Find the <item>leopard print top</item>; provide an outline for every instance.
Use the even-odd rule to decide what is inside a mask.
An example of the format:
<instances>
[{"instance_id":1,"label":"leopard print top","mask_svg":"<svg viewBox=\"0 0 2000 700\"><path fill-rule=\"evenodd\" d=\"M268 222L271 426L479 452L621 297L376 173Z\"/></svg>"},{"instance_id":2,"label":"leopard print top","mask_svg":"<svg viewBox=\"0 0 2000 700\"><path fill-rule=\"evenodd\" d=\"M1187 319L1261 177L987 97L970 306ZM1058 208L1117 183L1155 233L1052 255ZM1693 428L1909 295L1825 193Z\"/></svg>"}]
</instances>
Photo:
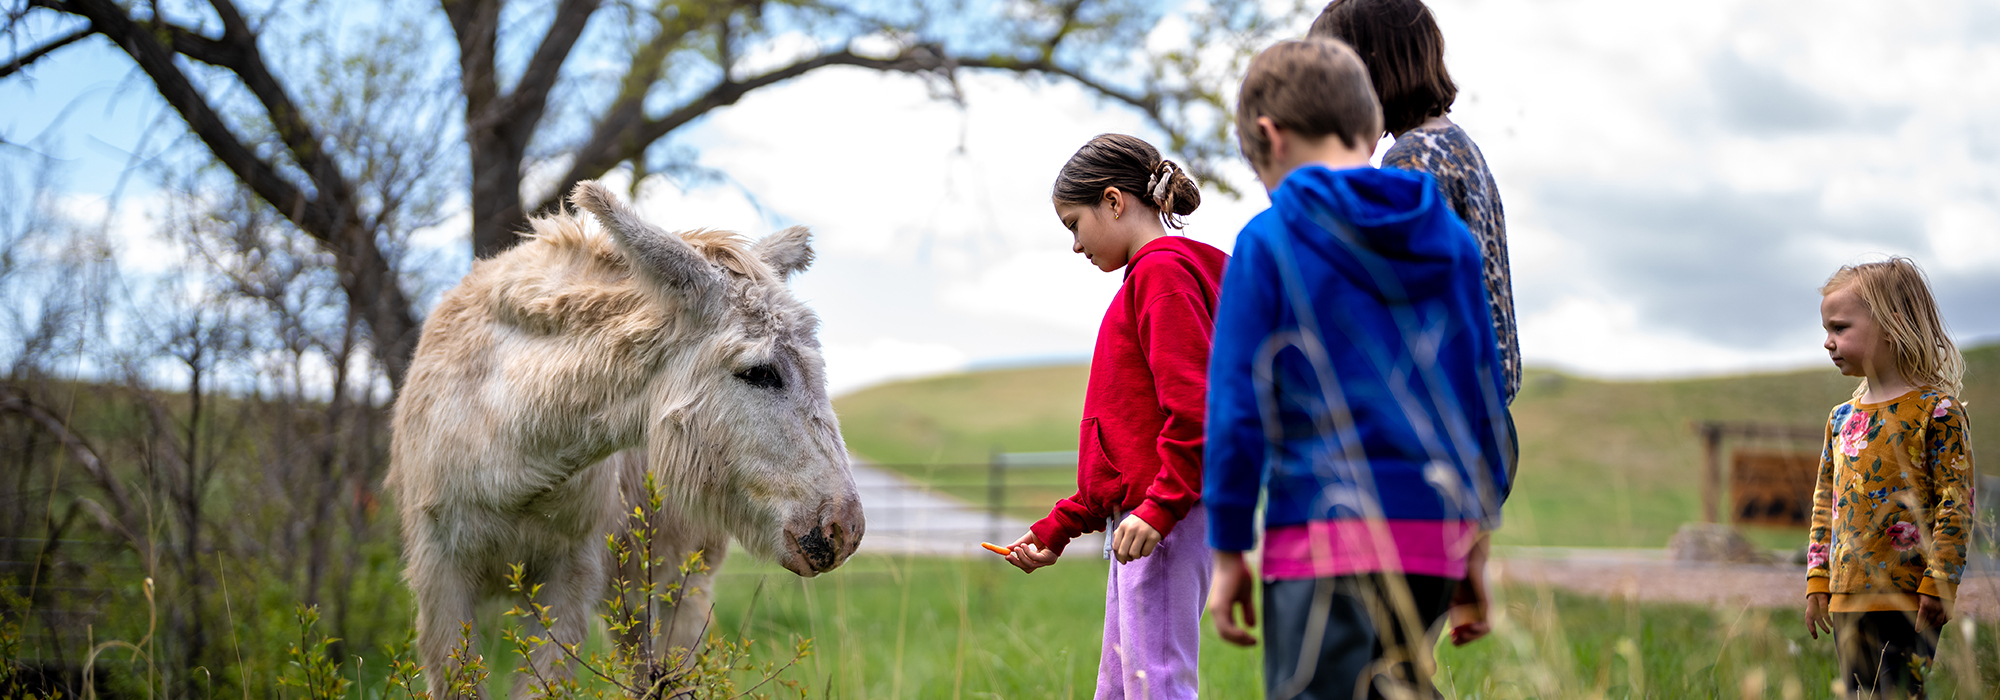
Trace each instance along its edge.
<instances>
[{"instance_id":1,"label":"leopard print top","mask_svg":"<svg viewBox=\"0 0 2000 700\"><path fill-rule=\"evenodd\" d=\"M1413 129L1399 136L1383 158L1382 167L1426 172L1437 180L1441 194L1468 226L1481 246L1484 266L1483 278L1506 382L1505 400L1511 403L1521 384L1521 363L1511 288L1504 216L1500 195L1480 150L1458 125L1449 124L1439 127Z\"/></svg>"}]
</instances>

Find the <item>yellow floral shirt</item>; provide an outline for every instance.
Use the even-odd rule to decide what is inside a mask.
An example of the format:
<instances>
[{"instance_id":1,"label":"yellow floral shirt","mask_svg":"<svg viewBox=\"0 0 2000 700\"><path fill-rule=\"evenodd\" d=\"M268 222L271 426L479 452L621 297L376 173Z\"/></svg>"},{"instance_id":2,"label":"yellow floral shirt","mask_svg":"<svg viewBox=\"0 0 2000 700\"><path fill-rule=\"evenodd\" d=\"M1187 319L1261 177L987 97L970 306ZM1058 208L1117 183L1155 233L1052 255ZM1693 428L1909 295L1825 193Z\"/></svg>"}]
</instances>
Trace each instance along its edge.
<instances>
[{"instance_id":1,"label":"yellow floral shirt","mask_svg":"<svg viewBox=\"0 0 2000 700\"><path fill-rule=\"evenodd\" d=\"M1964 409L1956 399L1930 387L1921 387L1885 403L1866 404L1853 400L1836 407L1830 415L1815 494L1809 545L1807 580L1809 593L1831 592L1831 611L1915 610L1914 592L1951 600L1966 566L1974 472Z\"/></svg>"}]
</instances>

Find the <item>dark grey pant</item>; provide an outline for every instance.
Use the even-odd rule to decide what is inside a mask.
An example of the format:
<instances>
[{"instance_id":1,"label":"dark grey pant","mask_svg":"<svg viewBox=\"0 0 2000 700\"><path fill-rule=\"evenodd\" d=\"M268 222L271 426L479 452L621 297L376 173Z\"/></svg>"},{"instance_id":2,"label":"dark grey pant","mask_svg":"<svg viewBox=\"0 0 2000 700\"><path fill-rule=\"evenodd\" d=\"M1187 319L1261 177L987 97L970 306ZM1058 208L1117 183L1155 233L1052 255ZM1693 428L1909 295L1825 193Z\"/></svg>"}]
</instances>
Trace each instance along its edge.
<instances>
[{"instance_id":1,"label":"dark grey pant","mask_svg":"<svg viewBox=\"0 0 2000 700\"><path fill-rule=\"evenodd\" d=\"M1883 699L1925 697L1924 674L1935 654L1936 630L1920 630L1913 611L1881 611L1857 613L1831 613L1840 678L1847 690L1847 697L1863 697Z\"/></svg>"},{"instance_id":2,"label":"dark grey pant","mask_svg":"<svg viewBox=\"0 0 2000 700\"><path fill-rule=\"evenodd\" d=\"M1397 687L1415 690L1420 697L1438 697L1430 681L1434 628L1448 610L1458 580L1432 576L1364 574L1329 578L1274 581L1263 583L1264 669L1266 697L1271 700L1343 700L1384 697L1383 688Z\"/></svg>"}]
</instances>

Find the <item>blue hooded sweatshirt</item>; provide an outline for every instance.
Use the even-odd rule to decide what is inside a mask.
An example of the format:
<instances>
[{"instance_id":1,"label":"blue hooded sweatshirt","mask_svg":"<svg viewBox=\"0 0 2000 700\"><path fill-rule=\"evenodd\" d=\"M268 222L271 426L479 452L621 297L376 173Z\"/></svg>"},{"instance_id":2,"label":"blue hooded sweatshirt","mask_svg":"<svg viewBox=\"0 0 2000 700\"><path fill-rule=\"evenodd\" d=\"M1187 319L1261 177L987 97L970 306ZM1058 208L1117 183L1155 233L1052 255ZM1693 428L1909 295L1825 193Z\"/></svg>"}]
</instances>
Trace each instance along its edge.
<instances>
[{"instance_id":1,"label":"blue hooded sweatshirt","mask_svg":"<svg viewBox=\"0 0 2000 700\"><path fill-rule=\"evenodd\" d=\"M1412 171L1308 166L1292 172L1271 194L1272 206L1244 226L1227 267L1218 306L1209 372L1203 500L1211 515L1211 545L1218 550L1243 551L1256 546L1255 512L1261 491L1268 490L1264 522L1267 529L1319 521L1369 519L1475 523L1485 531L1498 526L1500 505L1508 492L1502 374L1484 291L1479 247L1465 225L1439 199L1431 176Z\"/></svg>"}]
</instances>

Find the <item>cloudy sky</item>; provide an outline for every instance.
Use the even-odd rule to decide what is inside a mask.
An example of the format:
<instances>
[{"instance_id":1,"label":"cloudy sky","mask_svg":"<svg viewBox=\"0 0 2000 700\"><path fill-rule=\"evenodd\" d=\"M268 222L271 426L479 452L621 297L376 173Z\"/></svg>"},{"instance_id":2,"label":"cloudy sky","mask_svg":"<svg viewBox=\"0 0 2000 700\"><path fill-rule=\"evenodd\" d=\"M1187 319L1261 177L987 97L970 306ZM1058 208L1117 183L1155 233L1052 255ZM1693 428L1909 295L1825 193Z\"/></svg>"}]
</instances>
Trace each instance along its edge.
<instances>
[{"instance_id":1,"label":"cloudy sky","mask_svg":"<svg viewBox=\"0 0 2000 700\"><path fill-rule=\"evenodd\" d=\"M1731 1L1662 4L1440 0L1432 3L1447 38L1447 61L1462 90L1453 117L1477 140L1496 174L1506 208L1523 351L1530 363L1606 377L1680 376L1821 364L1815 287L1837 266L1903 253L1926 267L1959 342L2000 339L2000 4L1945 0L1924 3ZM932 100L920 81L853 70L828 70L748 97L697 125L682 138L728 181L683 191L667 184L646 187L640 206L665 227L730 227L754 235L797 223L814 228L820 256L794 287L823 317L829 372L836 393L896 377L984 366L1084 359L1118 279L1074 256L1046 198L1054 173L1073 150L1095 134L1116 130L1159 140L1139 116L1065 84L1029 84L999 76L970 76L963 109ZM104 208L118 169L159 107L125 61L101 43L38 68L35 83L0 85L0 132L17 144L34 139L70 161L72 195L83 209ZM1245 168L1231 175L1247 196L1237 201L1209 191L1186 234L1228 250L1236 230L1267 203ZM442 251L464 250L465 230L457 223L425 238ZM442 257L434 275L452 278L467 264L462 255ZM127 236L130 264L153 258L142 236ZM143 211L122 218L143 230Z\"/></svg>"}]
</instances>

